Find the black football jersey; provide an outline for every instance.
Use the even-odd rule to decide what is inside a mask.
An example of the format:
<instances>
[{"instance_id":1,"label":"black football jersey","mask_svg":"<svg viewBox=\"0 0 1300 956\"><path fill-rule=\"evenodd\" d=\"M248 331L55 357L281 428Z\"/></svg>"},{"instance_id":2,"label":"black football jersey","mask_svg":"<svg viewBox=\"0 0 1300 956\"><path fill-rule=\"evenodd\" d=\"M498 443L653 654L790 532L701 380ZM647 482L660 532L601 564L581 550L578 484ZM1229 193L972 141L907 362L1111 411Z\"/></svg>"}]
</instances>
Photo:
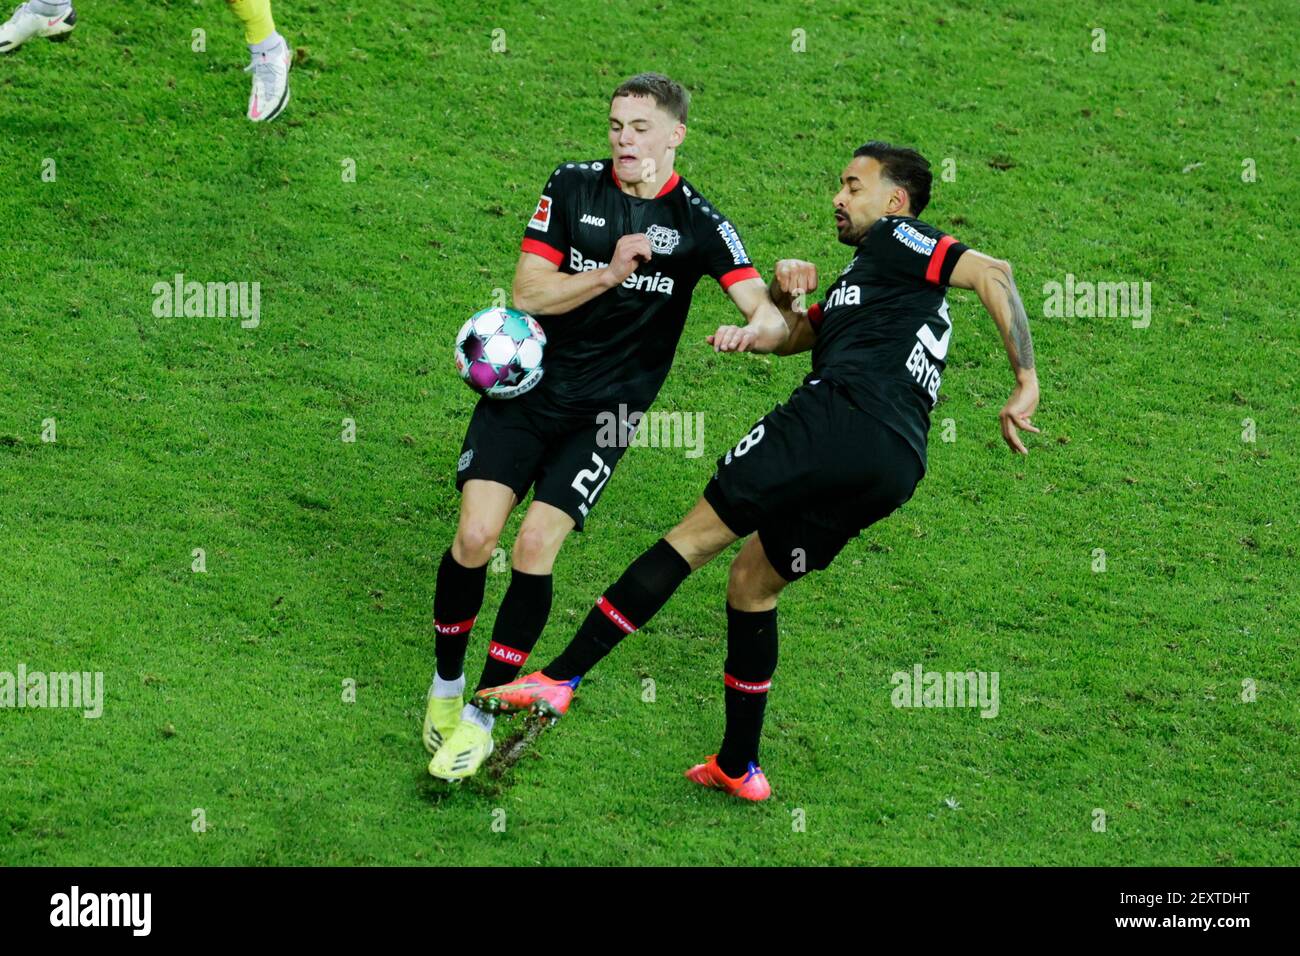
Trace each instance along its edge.
<instances>
[{"instance_id":1,"label":"black football jersey","mask_svg":"<svg viewBox=\"0 0 1300 956\"><path fill-rule=\"evenodd\" d=\"M885 216L869 227L852 260L829 288L825 300L809 309L809 317L817 336L812 352L812 371L807 380L826 379L843 386L856 404L904 436L925 465L930 411L936 402L952 332L945 292L954 266L968 247L927 224L908 216Z\"/></svg>"},{"instance_id":2,"label":"black football jersey","mask_svg":"<svg viewBox=\"0 0 1300 956\"><path fill-rule=\"evenodd\" d=\"M537 388L564 411L605 410L626 402L631 409L645 409L655 398L670 368L696 284L703 274L715 278L724 290L737 281L759 277L733 224L687 181L675 172L655 197L644 200L622 192L609 160L563 163L552 172L525 232L521 250L544 257L569 274L600 269L611 261L617 241L627 234L646 233L653 256L622 283L565 314L535 316L547 334L543 377Z\"/></svg>"}]
</instances>

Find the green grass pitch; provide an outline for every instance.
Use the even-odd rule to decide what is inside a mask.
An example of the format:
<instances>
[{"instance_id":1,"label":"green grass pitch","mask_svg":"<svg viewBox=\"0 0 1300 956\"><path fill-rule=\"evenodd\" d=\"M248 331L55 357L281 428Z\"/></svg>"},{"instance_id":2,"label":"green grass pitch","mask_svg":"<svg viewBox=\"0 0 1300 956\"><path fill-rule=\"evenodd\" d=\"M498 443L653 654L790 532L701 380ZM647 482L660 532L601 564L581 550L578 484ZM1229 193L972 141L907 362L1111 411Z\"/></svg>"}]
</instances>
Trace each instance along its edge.
<instances>
[{"instance_id":1,"label":"green grass pitch","mask_svg":"<svg viewBox=\"0 0 1300 956\"><path fill-rule=\"evenodd\" d=\"M221 2L87 3L69 43L33 42L0 62L0 597L0 671L102 671L103 717L62 709L0 709L0 864L1295 864L1300 857L1297 535L1297 64L1289 3L977 3L347 4L277 1L277 24L299 51L289 110L266 129L246 122L243 37ZM687 785L681 771L714 748L721 734L726 555L687 582L665 610L590 676L567 722L544 734L506 776L443 791L427 777L418 729L432 661L432 580L458 511L451 479L473 396L455 377L449 350L458 324L510 282L522 228L554 163L604 155L607 96L623 77L648 68L670 73L694 92L679 169L734 219L767 277L777 257L808 257L830 278L848 261L828 216L836 177L854 146L872 137L918 146L939 173L927 220L1013 265L1033 326L1043 398L1026 460L1002 446L995 417L1013 382L993 324L971 293L952 292L953 344L931 435L930 472L910 503L782 598L782 649L762 755L776 795L767 805L741 805ZM669 448L631 449L588 525L560 554L554 612L535 659L557 652L605 584L690 507L720 455L807 373L808 357L714 356L702 339L735 312L714 283L703 281L659 409L705 412L704 457ZM892 707L890 676L914 668L1000 674L1000 713ZM180 273L190 280L260 282L261 320L156 317L152 288ZM1045 286L1077 281L1150 283L1151 319L1044 315ZM494 573L469 659L472 683L508 573Z\"/></svg>"}]
</instances>

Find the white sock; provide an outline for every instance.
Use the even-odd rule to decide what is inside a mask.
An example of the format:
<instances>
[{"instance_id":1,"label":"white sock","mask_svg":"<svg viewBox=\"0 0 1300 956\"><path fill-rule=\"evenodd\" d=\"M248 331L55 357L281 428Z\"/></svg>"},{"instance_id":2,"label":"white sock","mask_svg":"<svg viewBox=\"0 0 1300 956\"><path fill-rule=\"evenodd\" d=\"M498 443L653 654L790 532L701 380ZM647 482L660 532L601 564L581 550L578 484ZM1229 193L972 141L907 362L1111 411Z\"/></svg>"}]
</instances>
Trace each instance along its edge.
<instances>
[{"instance_id":1,"label":"white sock","mask_svg":"<svg viewBox=\"0 0 1300 956\"><path fill-rule=\"evenodd\" d=\"M463 672L456 680L445 680L435 672L433 684L429 696L440 698L458 697L463 694L466 682Z\"/></svg>"},{"instance_id":2,"label":"white sock","mask_svg":"<svg viewBox=\"0 0 1300 956\"><path fill-rule=\"evenodd\" d=\"M461 718L463 720L474 722L490 733L494 727L495 719L494 715L488 713L480 710L472 705L467 704L462 711Z\"/></svg>"},{"instance_id":3,"label":"white sock","mask_svg":"<svg viewBox=\"0 0 1300 956\"><path fill-rule=\"evenodd\" d=\"M251 54L267 53L278 48L286 43L283 37L277 31L273 33L261 42L249 45L249 49Z\"/></svg>"}]
</instances>

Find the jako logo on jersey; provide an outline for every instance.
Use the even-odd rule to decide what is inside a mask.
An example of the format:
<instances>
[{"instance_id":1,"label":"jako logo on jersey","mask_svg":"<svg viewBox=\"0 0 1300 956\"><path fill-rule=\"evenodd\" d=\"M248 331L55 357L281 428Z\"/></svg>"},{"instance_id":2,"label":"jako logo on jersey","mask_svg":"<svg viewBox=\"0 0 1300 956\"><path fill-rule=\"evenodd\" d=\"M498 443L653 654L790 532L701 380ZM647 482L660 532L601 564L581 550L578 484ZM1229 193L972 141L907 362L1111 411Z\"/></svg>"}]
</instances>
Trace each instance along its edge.
<instances>
[{"instance_id":1,"label":"jako logo on jersey","mask_svg":"<svg viewBox=\"0 0 1300 956\"><path fill-rule=\"evenodd\" d=\"M928 256L932 253L937 242L936 238L926 236L905 222L900 222L895 228L893 236L909 248L918 253Z\"/></svg>"},{"instance_id":2,"label":"jako logo on jersey","mask_svg":"<svg viewBox=\"0 0 1300 956\"><path fill-rule=\"evenodd\" d=\"M824 309L829 310L842 305L861 305L861 287L845 284L839 286L832 291L825 302Z\"/></svg>"},{"instance_id":3,"label":"jako logo on jersey","mask_svg":"<svg viewBox=\"0 0 1300 956\"><path fill-rule=\"evenodd\" d=\"M674 279L657 272L653 275L641 274L634 272L623 281L622 287L630 290L655 292L667 295L673 294ZM608 266L608 262L599 262L584 258L579 251L571 247L570 252L569 266L574 273L592 271Z\"/></svg>"},{"instance_id":4,"label":"jako logo on jersey","mask_svg":"<svg viewBox=\"0 0 1300 956\"><path fill-rule=\"evenodd\" d=\"M670 254L680 242L680 235L677 230L657 224L647 228L646 235L651 245L653 252L661 254Z\"/></svg>"},{"instance_id":5,"label":"jako logo on jersey","mask_svg":"<svg viewBox=\"0 0 1300 956\"><path fill-rule=\"evenodd\" d=\"M603 218L597 217L591 214L584 214L581 218L580 223L583 224L599 227L604 227L607 221Z\"/></svg>"},{"instance_id":6,"label":"jako logo on jersey","mask_svg":"<svg viewBox=\"0 0 1300 956\"><path fill-rule=\"evenodd\" d=\"M548 230L552 199L548 196L542 195L539 200L536 210L528 225L530 228L545 232Z\"/></svg>"},{"instance_id":7,"label":"jako logo on jersey","mask_svg":"<svg viewBox=\"0 0 1300 956\"><path fill-rule=\"evenodd\" d=\"M722 221L717 227L717 231L733 256L734 263L738 265L746 264L750 262L739 236L733 226L727 221Z\"/></svg>"}]
</instances>

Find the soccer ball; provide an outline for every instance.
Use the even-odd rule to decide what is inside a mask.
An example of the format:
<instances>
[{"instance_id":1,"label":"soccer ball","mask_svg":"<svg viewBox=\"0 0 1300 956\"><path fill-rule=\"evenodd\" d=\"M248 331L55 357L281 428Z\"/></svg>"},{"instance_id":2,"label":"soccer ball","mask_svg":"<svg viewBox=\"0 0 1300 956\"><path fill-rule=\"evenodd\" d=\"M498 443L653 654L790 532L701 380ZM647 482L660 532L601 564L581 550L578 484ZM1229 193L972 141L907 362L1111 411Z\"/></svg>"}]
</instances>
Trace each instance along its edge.
<instances>
[{"instance_id":1,"label":"soccer ball","mask_svg":"<svg viewBox=\"0 0 1300 956\"><path fill-rule=\"evenodd\" d=\"M536 386L543 376L542 360L546 337L542 328L531 316L513 309L496 307L480 310L467 320L458 333L454 354L457 370L466 383L477 392L493 399L509 399L524 394Z\"/></svg>"}]
</instances>

